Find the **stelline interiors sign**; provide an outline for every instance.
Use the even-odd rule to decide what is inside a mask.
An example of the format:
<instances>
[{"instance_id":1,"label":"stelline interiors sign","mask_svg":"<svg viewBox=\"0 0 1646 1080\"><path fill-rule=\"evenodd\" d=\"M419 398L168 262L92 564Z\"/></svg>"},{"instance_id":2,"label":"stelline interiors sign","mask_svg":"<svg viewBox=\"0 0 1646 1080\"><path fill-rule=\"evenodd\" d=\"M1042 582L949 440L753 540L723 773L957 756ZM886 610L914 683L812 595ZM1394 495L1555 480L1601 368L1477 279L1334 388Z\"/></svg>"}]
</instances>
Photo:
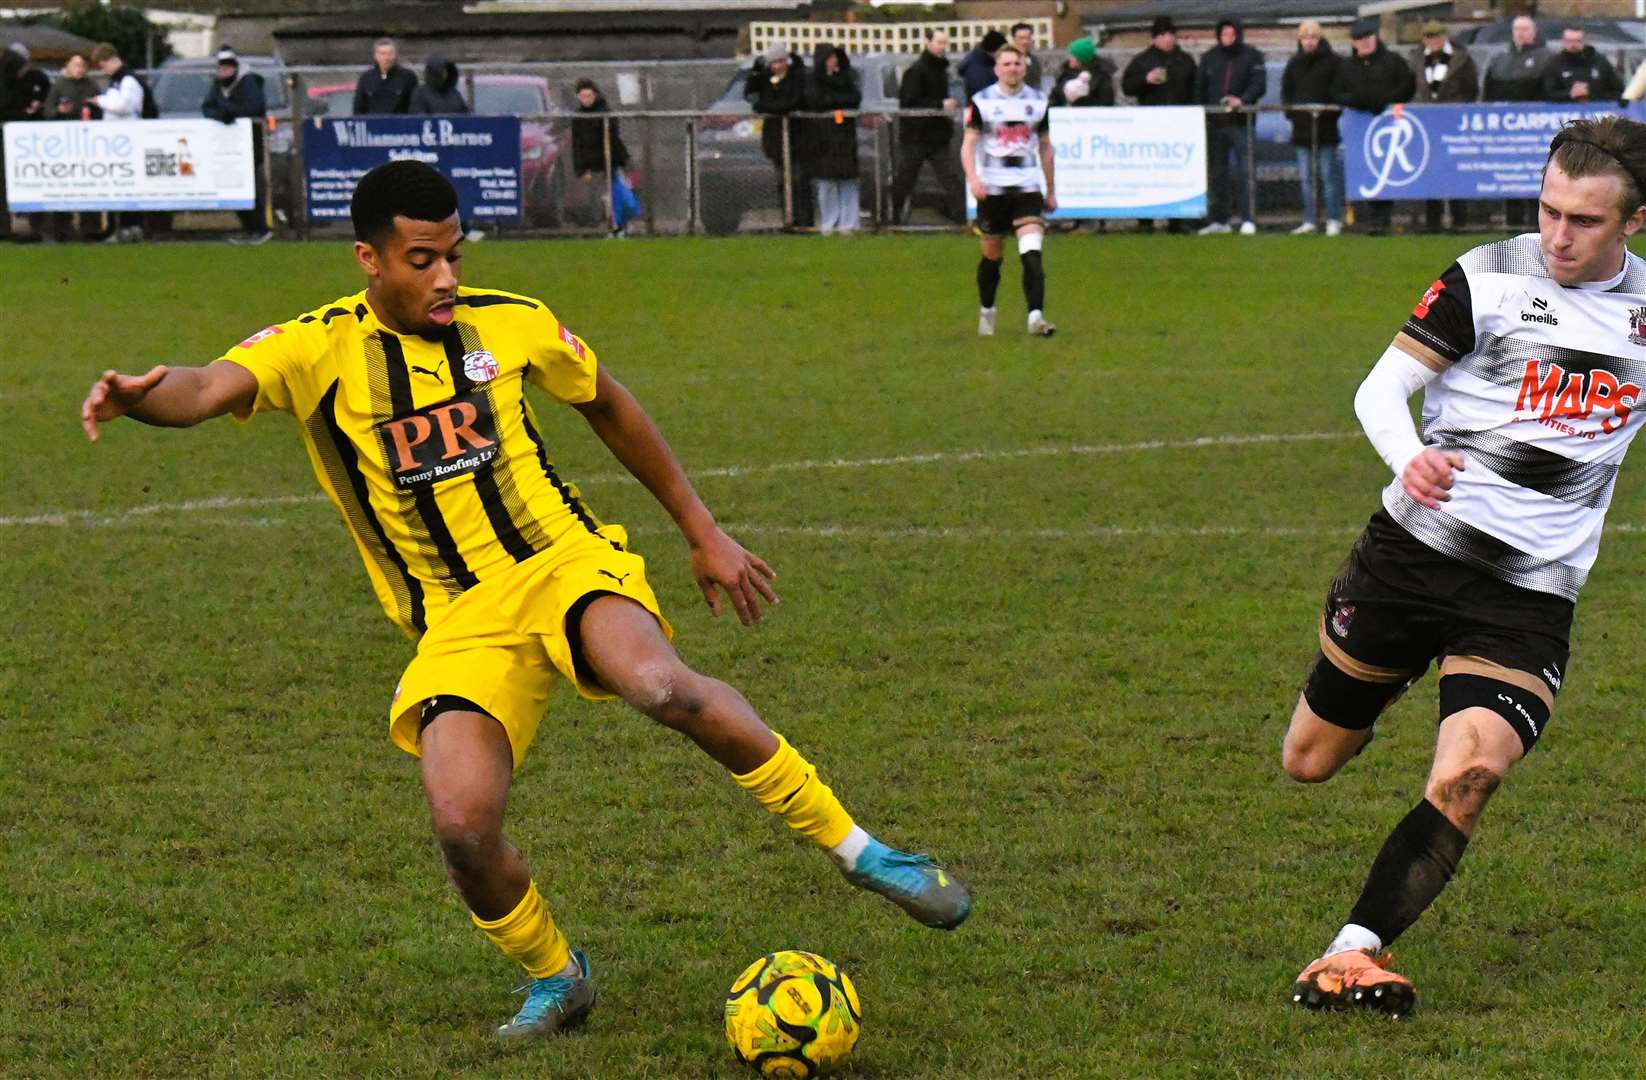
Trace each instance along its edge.
<instances>
[{"instance_id":1,"label":"stelline interiors sign","mask_svg":"<svg viewBox=\"0 0 1646 1080\"><path fill-rule=\"evenodd\" d=\"M16 122L3 125L7 199L12 212L73 211L250 209L255 205L255 178L251 121L243 118L229 125L206 119L183 120Z\"/></svg>"},{"instance_id":2,"label":"stelline interiors sign","mask_svg":"<svg viewBox=\"0 0 1646 1080\"><path fill-rule=\"evenodd\" d=\"M411 159L429 163L448 177L457 189L464 218L494 222L519 220L521 209L520 121L515 117L471 116L433 117L371 116L340 119L315 118L305 126L303 146L309 217L318 220L347 219L353 191L360 178L373 167L392 160Z\"/></svg>"}]
</instances>

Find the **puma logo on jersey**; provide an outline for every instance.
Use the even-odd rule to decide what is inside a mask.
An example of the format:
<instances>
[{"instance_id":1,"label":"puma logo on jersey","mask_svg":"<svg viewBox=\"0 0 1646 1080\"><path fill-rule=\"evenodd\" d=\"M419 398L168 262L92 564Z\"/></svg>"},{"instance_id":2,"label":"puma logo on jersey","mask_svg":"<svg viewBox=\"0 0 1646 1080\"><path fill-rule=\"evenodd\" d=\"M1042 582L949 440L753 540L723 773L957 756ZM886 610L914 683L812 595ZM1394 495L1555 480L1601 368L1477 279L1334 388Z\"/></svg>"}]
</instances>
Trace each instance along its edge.
<instances>
[{"instance_id":1,"label":"puma logo on jersey","mask_svg":"<svg viewBox=\"0 0 1646 1080\"><path fill-rule=\"evenodd\" d=\"M1517 411L1539 412L1539 420L1571 418L1587 419L1597 410L1614 413L1601 421L1601 431L1609 435L1624 427L1642 389L1634 383L1623 383L1612 373L1600 368L1587 372L1567 372L1558 364L1548 363L1546 375L1539 360L1528 360L1525 366L1515 407Z\"/></svg>"},{"instance_id":2,"label":"puma logo on jersey","mask_svg":"<svg viewBox=\"0 0 1646 1080\"><path fill-rule=\"evenodd\" d=\"M604 569L598 569L595 573L608 577L615 581L621 586L625 583L627 577L632 575L627 573L622 575L618 575Z\"/></svg>"},{"instance_id":3,"label":"puma logo on jersey","mask_svg":"<svg viewBox=\"0 0 1646 1080\"><path fill-rule=\"evenodd\" d=\"M444 361L437 361L434 369L425 368L418 365L410 365L409 368L411 372L422 374L435 378L437 382L443 383L443 378L440 373L440 369L443 365Z\"/></svg>"}]
</instances>

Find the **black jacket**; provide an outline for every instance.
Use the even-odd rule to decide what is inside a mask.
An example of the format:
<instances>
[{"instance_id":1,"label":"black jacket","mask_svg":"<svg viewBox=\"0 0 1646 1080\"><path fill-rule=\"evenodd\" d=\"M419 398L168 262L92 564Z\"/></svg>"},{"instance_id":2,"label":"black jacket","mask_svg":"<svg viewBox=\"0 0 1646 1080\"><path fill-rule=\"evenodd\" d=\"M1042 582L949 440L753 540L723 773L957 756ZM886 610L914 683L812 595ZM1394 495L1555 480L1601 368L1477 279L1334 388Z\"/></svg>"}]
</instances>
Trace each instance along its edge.
<instances>
[{"instance_id":1,"label":"black jacket","mask_svg":"<svg viewBox=\"0 0 1646 1080\"><path fill-rule=\"evenodd\" d=\"M466 114L471 111L459 88L459 72L456 64L440 55L433 55L426 64L424 82L413 91L409 107L409 112L422 115Z\"/></svg>"},{"instance_id":2,"label":"black jacket","mask_svg":"<svg viewBox=\"0 0 1646 1080\"><path fill-rule=\"evenodd\" d=\"M810 175L820 179L835 180L856 179L859 174L857 158L857 121L855 117L843 117L837 122L833 116L805 121L803 125L805 149ZM860 106L862 96L857 77L844 50L826 43L820 43L815 50L808 88L806 110L818 113L855 110ZM825 59L832 54L838 57L839 69L832 75L825 71Z\"/></svg>"},{"instance_id":3,"label":"black jacket","mask_svg":"<svg viewBox=\"0 0 1646 1080\"><path fill-rule=\"evenodd\" d=\"M1234 26L1235 40L1232 46L1215 45L1201 56L1197 74L1197 103L1207 106L1219 106L1225 96L1236 96L1243 105L1255 105L1266 91L1266 74L1263 53L1244 43L1242 26L1238 19L1226 18L1219 21L1217 30L1219 37L1224 26ZM1245 124L1244 117L1213 113L1208 116L1209 123L1230 126Z\"/></svg>"},{"instance_id":4,"label":"black jacket","mask_svg":"<svg viewBox=\"0 0 1646 1080\"><path fill-rule=\"evenodd\" d=\"M1556 52L1543 69L1542 83L1543 99L1550 102L1568 103L1574 100L1571 96L1571 89L1574 83L1583 82L1588 84L1587 100L1601 102L1615 102L1621 96L1623 85L1612 65L1591 46L1586 45L1580 53L1574 55L1564 50Z\"/></svg>"},{"instance_id":5,"label":"black jacket","mask_svg":"<svg viewBox=\"0 0 1646 1080\"><path fill-rule=\"evenodd\" d=\"M1197 64L1181 47L1164 53L1152 45L1132 58L1122 75L1121 90L1139 105L1149 106L1194 104ZM1158 85L1147 82L1148 73L1157 67L1165 68L1166 80Z\"/></svg>"},{"instance_id":6,"label":"black jacket","mask_svg":"<svg viewBox=\"0 0 1646 1080\"><path fill-rule=\"evenodd\" d=\"M264 81L261 75L241 69L228 83L213 77L201 105L202 116L229 124L238 118L262 119L267 113Z\"/></svg>"},{"instance_id":7,"label":"black jacket","mask_svg":"<svg viewBox=\"0 0 1646 1080\"><path fill-rule=\"evenodd\" d=\"M1417 83L1413 101L1423 103L1450 103L1473 102L1479 99L1480 81L1477 66L1466 48L1460 44L1453 42L1451 55L1446 74L1437 88L1431 88L1424 76L1427 54L1421 45L1409 54L1408 61L1412 68Z\"/></svg>"},{"instance_id":8,"label":"black jacket","mask_svg":"<svg viewBox=\"0 0 1646 1080\"><path fill-rule=\"evenodd\" d=\"M745 84L745 96L756 113L768 118L779 117L805 109L807 73L804 63L797 54L791 54L789 66L782 79L774 83L765 63L757 61ZM761 142L764 155L780 167L783 160L783 123L772 118L762 124ZM791 162L798 165L803 159L799 142L799 125L795 124L790 136Z\"/></svg>"},{"instance_id":9,"label":"black jacket","mask_svg":"<svg viewBox=\"0 0 1646 1080\"><path fill-rule=\"evenodd\" d=\"M1482 100L1490 102L1516 102L1541 101L1543 97L1542 86L1543 69L1552 54L1538 43L1522 48L1515 46L1493 58L1485 73Z\"/></svg>"},{"instance_id":10,"label":"black jacket","mask_svg":"<svg viewBox=\"0 0 1646 1080\"><path fill-rule=\"evenodd\" d=\"M367 69L358 80L354 98L353 109L355 115L380 114L403 114L409 111L413 92L418 84L416 76L408 69L397 64L389 70L386 78L375 65Z\"/></svg>"},{"instance_id":11,"label":"black jacket","mask_svg":"<svg viewBox=\"0 0 1646 1080\"><path fill-rule=\"evenodd\" d=\"M0 120L46 119L43 107L51 87L50 77L10 50L6 50L6 55L0 58Z\"/></svg>"},{"instance_id":12,"label":"black jacket","mask_svg":"<svg viewBox=\"0 0 1646 1080\"><path fill-rule=\"evenodd\" d=\"M1416 91L1416 78L1408 64L1379 41L1372 54L1364 58L1351 51L1341 59L1334 95L1338 103L1358 111L1378 113L1390 105L1411 100Z\"/></svg>"},{"instance_id":13,"label":"black jacket","mask_svg":"<svg viewBox=\"0 0 1646 1080\"><path fill-rule=\"evenodd\" d=\"M608 122L601 119L602 115L610 112L608 103L597 89L594 104L586 107L579 102L577 111L580 115L571 121L572 139L573 171L579 175L595 173L603 174L606 169L605 129ZM617 120L609 120L611 165L614 170L628 167L630 158L619 134L619 126Z\"/></svg>"},{"instance_id":14,"label":"black jacket","mask_svg":"<svg viewBox=\"0 0 1646 1080\"><path fill-rule=\"evenodd\" d=\"M1054 85L1049 97L1049 105L1053 107L1092 107L1113 106L1116 102L1114 83L1115 67L1100 56L1091 68L1077 68L1073 61L1065 60L1054 77ZM1090 89L1088 93L1072 102L1068 100L1065 91L1066 84L1089 71Z\"/></svg>"},{"instance_id":15,"label":"black jacket","mask_svg":"<svg viewBox=\"0 0 1646 1080\"><path fill-rule=\"evenodd\" d=\"M1337 104L1332 93L1339 73L1341 57L1333 51L1329 42L1322 38L1313 51L1306 51L1300 46L1287 63L1281 79L1281 100L1283 105L1314 104ZM1314 145L1333 146L1340 144L1339 115L1336 111L1316 113L1296 111L1286 114L1292 125L1292 145L1302 147Z\"/></svg>"},{"instance_id":16,"label":"black jacket","mask_svg":"<svg viewBox=\"0 0 1646 1080\"><path fill-rule=\"evenodd\" d=\"M941 110L944 101L950 97L948 61L923 48L919 56L904 73L899 86L898 98L901 109ZM954 132L953 120L946 116L904 118L899 124L900 142L924 145L945 145L952 140Z\"/></svg>"}]
</instances>

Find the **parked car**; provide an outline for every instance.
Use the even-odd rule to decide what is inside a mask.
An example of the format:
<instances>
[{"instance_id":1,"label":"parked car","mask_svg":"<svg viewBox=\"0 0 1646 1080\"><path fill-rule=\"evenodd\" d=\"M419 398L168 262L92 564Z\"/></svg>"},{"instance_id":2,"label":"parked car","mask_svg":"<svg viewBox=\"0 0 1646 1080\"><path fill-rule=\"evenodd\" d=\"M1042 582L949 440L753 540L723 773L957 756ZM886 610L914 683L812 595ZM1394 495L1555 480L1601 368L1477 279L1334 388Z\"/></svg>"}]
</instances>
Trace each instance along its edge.
<instances>
[{"instance_id":1,"label":"parked car","mask_svg":"<svg viewBox=\"0 0 1646 1080\"><path fill-rule=\"evenodd\" d=\"M545 115L567 109L546 77L517 74L477 74L473 76L473 112L478 115L521 117L521 167L522 207L527 223L552 227L560 225L568 191L566 172L570 159L569 125L564 121L550 121ZM306 91L308 116L342 117L353 115L354 82L309 86ZM461 84L466 93L468 85L466 77Z\"/></svg>"},{"instance_id":2,"label":"parked car","mask_svg":"<svg viewBox=\"0 0 1646 1080\"><path fill-rule=\"evenodd\" d=\"M755 115L742 94L752 66L741 66L718 98L707 109L697 125L696 163L701 197L702 224L707 232L721 234L738 231L752 211L751 227L781 223L781 194L773 165L763 156L761 134L765 118ZM889 187L895 168L897 141L891 125L885 115L860 116L857 130L861 196L864 209L873 212L877 184ZM858 74L863 95L860 110L894 115L898 110L897 90L903 71L917 58L912 53L876 53L852 58L851 63ZM942 198L930 169L925 169L912 198L915 206L941 208ZM952 96L963 97L958 77L952 81ZM875 175L876 145L880 154L879 177Z\"/></svg>"}]
</instances>

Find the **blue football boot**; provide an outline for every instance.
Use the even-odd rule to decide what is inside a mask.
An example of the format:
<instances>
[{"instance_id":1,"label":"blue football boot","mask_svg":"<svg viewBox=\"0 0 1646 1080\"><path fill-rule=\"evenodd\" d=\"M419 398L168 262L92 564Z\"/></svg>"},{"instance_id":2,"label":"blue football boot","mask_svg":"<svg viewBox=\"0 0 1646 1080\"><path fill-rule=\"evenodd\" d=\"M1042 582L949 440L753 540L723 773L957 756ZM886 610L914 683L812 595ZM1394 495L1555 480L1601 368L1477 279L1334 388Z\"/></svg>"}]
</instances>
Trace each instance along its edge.
<instances>
[{"instance_id":1,"label":"blue football boot","mask_svg":"<svg viewBox=\"0 0 1646 1080\"><path fill-rule=\"evenodd\" d=\"M592 980L588 956L581 950L575 950L570 954L580 974L573 976L562 973L550 977L533 979L516 989L526 993L526 1000L516 1015L509 1022L496 1029L498 1038L509 1041L543 1037L576 1027L586 1020L596 1001L597 995Z\"/></svg>"},{"instance_id":2,"label":"blue football boot","mask_svg":"<svg viewBox=\"0 0 1646 1080\"><path fill-rule=\"evenodd\" d=\"M899 906L920 923L934 928L955 929L969 916L972 898L966 886L926 855L905 853L872 839L858 857L855 869L843 872L848 881L858 887L880 894Z\"/></svg>"}]
</instances>

